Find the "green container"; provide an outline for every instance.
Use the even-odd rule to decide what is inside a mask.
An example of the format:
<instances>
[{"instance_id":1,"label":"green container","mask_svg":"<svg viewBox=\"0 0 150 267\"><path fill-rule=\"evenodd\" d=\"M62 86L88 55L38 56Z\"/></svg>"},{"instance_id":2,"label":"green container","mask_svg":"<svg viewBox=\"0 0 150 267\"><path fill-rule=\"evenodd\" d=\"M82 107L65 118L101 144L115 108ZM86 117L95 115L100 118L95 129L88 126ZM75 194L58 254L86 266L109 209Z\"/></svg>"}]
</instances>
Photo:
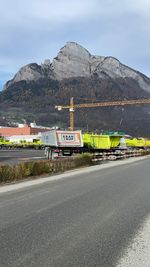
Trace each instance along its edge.
<instances>
[{"instance_id":1,"label":"green container","mask_svg":"<svg viewBox=\"0 0 150 267\"><path fill-rule=\"evenodd\" d=\"M146 140L143 138L131 138L129 139L125 139L126 143L127 146L130 147L145 147L146 145Z\"/></svg>"},{"instance_id":2,"label":"green container","mask_svg":"<svg viewBox=\"0 0 150 267\"><path fill-rule=\"evenodd\" d=\"M145 145L146 147L150 147L150 140L148 139L145 140Z\"/></svg>"},{"instance_id":3,"label":"green container","mask_svg":"<svg viewBox=\"0 0 150 267\"><path fill-rule=\"evenodd\" d=\"M109 149L114 148L119 146L120 142L121 135L99 135L86 133L84 134L83 135L83 140L84 146L91 148L98 149Z\"/></svg>"}]
</instances>

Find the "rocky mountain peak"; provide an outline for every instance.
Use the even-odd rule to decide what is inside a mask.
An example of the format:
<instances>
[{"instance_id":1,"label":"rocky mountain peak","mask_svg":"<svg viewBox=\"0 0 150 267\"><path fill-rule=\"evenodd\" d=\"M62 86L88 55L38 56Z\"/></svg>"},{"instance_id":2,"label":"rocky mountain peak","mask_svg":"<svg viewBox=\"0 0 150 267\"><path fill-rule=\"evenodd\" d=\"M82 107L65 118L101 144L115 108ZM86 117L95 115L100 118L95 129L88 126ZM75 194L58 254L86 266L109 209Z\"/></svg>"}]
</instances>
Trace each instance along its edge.
<instances>
[{"instance_id":1,"label":"rocky mountain peak","mask_svg":"<svg viewBox=\"0 0 150 267\"><path fill-rule=\"evenodd\" d=\"M119 60L115 58L110 56L108 57L91 55L84 47L75 42L67 42L65 46L61 48L57 56L53 59L51 64L50 59L46 59L43 64L39 65L35 63L28 64L20 69L11 81L8 81L5 86L6 89L14 83L21 81L25 81L28 83L31 81L45 80L49 79L61 81L61 80L70 78L75 77L82 77L89 78L95 75L100 79L111 79L115 80L121 78L121 79L128 78L135 80L139 85L143 89L150 92L150 79L142 74L134 70L129 67L122 64Z\"/></svg>"},{"instance_id":2,"label":"rocky mountain peak","mask_svg":"<svg viewBox=\"0 0 150 267\"><path fill-rule=\"evenodd\" d=\"M53 59L52 66L54 73L55 78L59 80L62 80L63 78L78 77L78 76L82 77L89 76L90 74L90 53L84 48L78 44L74 42L67 42L67 44L62 48L60 50L56 58Z\"/></svg>"},{"instance_id":3,"label":"rocky mountain peak","mask_svg":"<svg viewBox=\"0 0 150 267\"><path fill-rule=\"evenodd\" d=\"M87 49L86 49L82 46L75 42L67 42L65 46L61 48L58 54L58 58L62 53L65 55L69 57L69 56L73 57L74 56L76 58L80 58L81 56L82 60L84 58L89 58L91 55Z\"/></svg>"},{"instance_id":4,"label":"rocky mountain peak","mask_svg":"<svg viewBox=\"0 0 150 267\"><path fill-rule=\"evenodd\" d=\"M35 63L30 63L32 64L29 64L21 68L14 77L14 81L16 82L22 80L20 79L28 81L35 79L33 80L38 80L40 77L42 73L41 72L41 66Z\"/></svg>"},{"instance_id":5,"label":"rocky mountain peak","mask_svg":"<svg viewBox=\"0 0 150 267\"><path fill-rule=\"evenodd\" d=\"M25 81L28 82L32 81L36 81L40 79L42 75L42 70L41 66L36 63L31 63L29 64L24 66L20 68L20 69L15 75L13 79L9 81L5 84L4 89L8 89L6 88L8 87L14 83L21 81Z\"/></svg>"}]
</instances>

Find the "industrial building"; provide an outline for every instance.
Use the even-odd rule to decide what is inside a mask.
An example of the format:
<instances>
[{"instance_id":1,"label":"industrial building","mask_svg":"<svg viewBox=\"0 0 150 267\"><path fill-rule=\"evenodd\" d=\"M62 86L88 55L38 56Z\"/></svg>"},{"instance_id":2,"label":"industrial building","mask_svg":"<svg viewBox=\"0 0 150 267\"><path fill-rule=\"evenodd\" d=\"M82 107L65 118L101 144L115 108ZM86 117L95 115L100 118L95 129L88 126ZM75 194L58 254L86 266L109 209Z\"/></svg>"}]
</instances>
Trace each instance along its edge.
<instances>
[{"instance_id":1,"label":"industrial building","mask_svg":"<svg viewBox=\"0 0 150 267\"><path fill-rule=\"evenodd\" d=\"M37 126L36 123L31 123L29 124L18 124L18 127L6 127L0 126L0 136L7 137L12 136L29 135L38 135L39 133L44 132L52 129L48 127Z\"/></svg>"}]
</instances>

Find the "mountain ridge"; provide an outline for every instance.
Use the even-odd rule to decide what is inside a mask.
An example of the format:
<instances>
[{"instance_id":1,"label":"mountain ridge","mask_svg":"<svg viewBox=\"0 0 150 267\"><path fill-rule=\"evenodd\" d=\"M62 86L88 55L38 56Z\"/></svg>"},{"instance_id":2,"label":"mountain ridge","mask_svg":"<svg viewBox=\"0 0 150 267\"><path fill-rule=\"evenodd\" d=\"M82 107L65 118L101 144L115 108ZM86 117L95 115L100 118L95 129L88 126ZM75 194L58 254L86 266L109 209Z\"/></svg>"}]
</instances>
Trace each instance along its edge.
<instances>
[{"instance_id":1,"label":"mountain ridge","mask_svg":"<svg viewBox=\"0 0 150 267\"><path fill-rule=\"evenodd\" d=\"M52 126L57 124L64 128L69 127L69 112L60 113L54 109L54 105L63 105L68 104L72 95L77 103L86 102L86 99L91 99L91 101L107 101L127 99L150 98L150 79L143 74L123 64L117 59L111 56L107 57L91 55L87 50L76 43L72 42L68 42L59 52L57 56L51 62L48 58L43 64L31 63L23 67L15 74L14 78L6 83L5 88L0 94L0 103L1 107L0 114L0 120L1 124L8 124L8 122L24 119L30 122L34 119L37 123L45 125ZM144 106L121 107L105 108L101 109L97 108L93 109L85 109L84 111L76 110L75 119L75 126L84 130L88 129L92 131L96 129L99 131L104 130L115 130L120 129L134 135L144 135L149 136L149 116L150 108L148 104Z\"/></svg>"},{"instance_id":2,"label":"mountain ridge","mask_svg":"<svg viewBox=\"0 0 150 267\"><path fill-rule=\"evenodd\" d=\"M121 77L124 78L128 77L136 79L139 83L142 89L150 92L150 79L146 76L138 71L135 70L123 64L117 59L111 56L105 56L107 57L101 56L91 55L88 50L87 50L80 45L74 42L68 42L65 46L61 48L57 56L52 60L52 64L50 61L44 63L40 65L36 63L31 63L24 66L15 74L14 78L6 83L4 87L6 89L12 84L19 81L24 80L29 81L33 81L46 78L47 79L61 80L74 77L90 77L96 74L100 78L104 79L108 77L108 76L114 79Z\"/></svg>"}]
</instances>

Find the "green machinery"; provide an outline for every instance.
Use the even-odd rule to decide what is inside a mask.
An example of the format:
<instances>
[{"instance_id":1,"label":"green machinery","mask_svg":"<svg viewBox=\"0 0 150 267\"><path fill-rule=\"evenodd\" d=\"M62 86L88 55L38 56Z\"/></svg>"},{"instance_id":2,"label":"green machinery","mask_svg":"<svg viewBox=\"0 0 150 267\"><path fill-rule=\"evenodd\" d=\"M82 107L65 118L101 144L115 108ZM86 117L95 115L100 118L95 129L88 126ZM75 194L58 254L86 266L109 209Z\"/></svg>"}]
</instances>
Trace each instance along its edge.
<instances>
[{"instance_id":1,"label":"green machinery","mask_svg":"<svg viewBox=\"0 0 150 267\"><path fill-rule=\"evenodd\" d=\"M84 133L83 136L83 140L84 146L88 148L99 149L109 149L118 147L120 143L121 135L102 135L94 134Z\"/></svg>"},{"instance_id":2,"label":"green machinery","mask_svg":"<svg viewBox=\"0 0 150 267\"><path fill-rule=\"evenodd\" d=\"M86 147L88 149L97 149L107 150L112 149L119 148L121 144L121 139L124 139L124 143L126 147L137 148L139 148L150 147L150 140L148 139L142 138L138 138L126 137L126 135L117 133L106 135L107 134L102 134L100 135L96 134L84 133L83 135L83 139L84 147Z\"/></svg>"}]
</instances>

